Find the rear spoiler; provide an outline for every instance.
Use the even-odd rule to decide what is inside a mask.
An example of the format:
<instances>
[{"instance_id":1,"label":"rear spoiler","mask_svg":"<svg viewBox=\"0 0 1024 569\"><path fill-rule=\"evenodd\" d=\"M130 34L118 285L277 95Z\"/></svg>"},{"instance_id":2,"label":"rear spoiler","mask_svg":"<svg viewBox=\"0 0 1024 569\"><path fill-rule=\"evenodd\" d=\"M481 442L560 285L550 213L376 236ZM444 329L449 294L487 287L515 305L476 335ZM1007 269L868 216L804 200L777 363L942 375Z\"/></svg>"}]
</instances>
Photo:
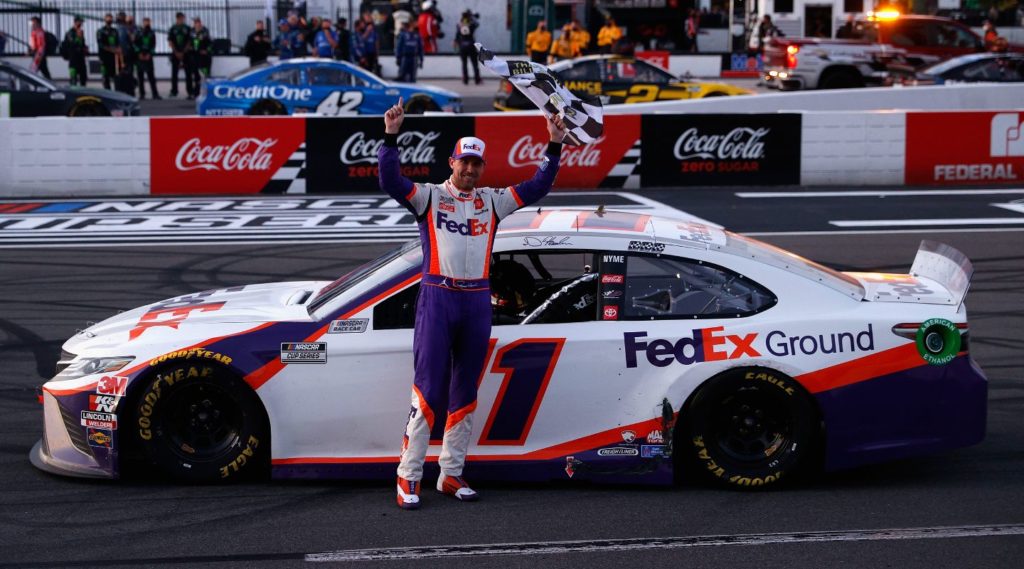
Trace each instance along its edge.
<instances>
[{"instance_id":1,"label":"rear spoiler","mask_svg":"<svg viewBox=\"0 0 1024 569\"><path fill-rule=\"evenodd\" d=\"M962 303L970 285L974 270L971 262L963 253L949 245L929 240L922 240L912 265L910 273L914 276L927 278L935 281L948 290L955 306L959 307Z\"/></svg>"}]
</instances>

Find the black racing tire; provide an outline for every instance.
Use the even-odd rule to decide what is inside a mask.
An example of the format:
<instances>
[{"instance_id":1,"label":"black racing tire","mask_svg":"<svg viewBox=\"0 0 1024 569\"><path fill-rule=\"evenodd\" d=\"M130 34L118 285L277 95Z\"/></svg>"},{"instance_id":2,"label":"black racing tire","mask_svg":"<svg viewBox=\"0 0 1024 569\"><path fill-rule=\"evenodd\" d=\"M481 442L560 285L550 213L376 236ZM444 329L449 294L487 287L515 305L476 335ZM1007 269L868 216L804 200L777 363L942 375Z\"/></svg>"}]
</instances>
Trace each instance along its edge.
<instances>
[{"instance_id":1,"label":"black racing tire","mask_svg":"<svg viewBox=\"0 0 1024 569\"><path fill-rule=\"evenodd\" d=\"M86 101L77 102L68 110L68 117L109 117L111 112L99 101L90 100Z\"/></svg>"},{"instance_id":2,"label":"black racing tire","mask_svg":"<svg viewBox=\"0 0 1024 569\"><path fill-rule=\"evenodd\" d=\"M251 106L247 113L249 115L263 115L267 116L286 115L286 108L278 101L271 99L261 99Z\"/></svg>"},{"instance_id":3,"label":"black racing tire","mask_svg":"<svg viewBox=\"0 0 1024 569\"><path fill-rule=\"evenodd\" d=\"M863 81L859 74L852 70L834 70L825 73L818 85L820 89L832 89L855 88L863 87Z\"/></svg>"},{"instance_id":4,"label":"black racing tire","mask_svg":"<svg viewBox=\"0 0 1024 569\"><path fill-rule=\"evenodd\" d=\"M422 114L428 111L437 111L441 109L434 102L434 101L425 97L418 96L414 97L406 104L405 109L406 113L411 114Z\"/></svg>"},{"instance_id":5,"label":"black racing tire","mask_svg":"<svg viewBox=\"0 0 1024 569\"><path fill-rule=\"evenodd\" d=\"M224 367L210 363L182 362L162 367L145 377L134 407L129 428L133 431L135 442L142 452L158 470L173 479L185 482L220 482L266 475L269 471L270 431L266 413L257 394L243 381Z\"/></svg>"},{"instance_id":6,"label":"black racing tire","mask_svg":"<svg viewBox=\"0 0 1024 569\"><path fill-rule=\"evenodd\" d=\"M687 460L712 480L728 487L747 489L777 485L781 479L790 479L808 462L821 429L817 407L810 395L792 378L768 368L753 367L733 369L722 373L706 382L693 397L686 413L679 439L680 459Z\"/></svg>"}]
</instances>

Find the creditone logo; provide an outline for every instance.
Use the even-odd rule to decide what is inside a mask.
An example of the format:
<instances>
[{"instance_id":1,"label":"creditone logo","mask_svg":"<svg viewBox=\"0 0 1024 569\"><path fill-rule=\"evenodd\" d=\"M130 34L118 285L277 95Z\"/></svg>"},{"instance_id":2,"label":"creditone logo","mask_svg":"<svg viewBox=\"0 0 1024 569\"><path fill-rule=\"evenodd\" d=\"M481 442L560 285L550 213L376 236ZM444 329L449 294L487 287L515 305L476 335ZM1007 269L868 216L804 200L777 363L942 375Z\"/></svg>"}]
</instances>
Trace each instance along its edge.
<instances>
[{"instance_id":1,"label":"creditone logo","mask_svg":"<svg viewBox=\"0 0 1024 569\"><path fill-rule=\"evenodd\" d=\"M991 122L991 133L990 156L995 157L1019 157L1024 156L1024 122L1020 121L1019 113L1000 113L993 116Z\"/></svg>"},{"instance_id":2,"label":"creditone logo","mask_svg":"<svg viewBox=\"0 0 1024 569\"><path fill-rule=\"evenodd\" d=\"M419 131L404 131L398 137L400 163L405 166L412 165L432 165L435 160L435 150L433 142L442 136L440 132L436 131L423 132ZM342 143L340 150L339 158L342 164L351 165L363 163L370 164L376 164L378 151L383 144L383 139L369 138L362 132L356 132Z\"/></svg>"},{"instance_id":3,"label":"creditone logo","mask_svg":"<svg viewBox=\"0 0 1024 569\"><path fill-rule=\"evenodd\" d=\"M724 326L701 329L693 329L691 337L684 337L674 341L663 339L655 339L648 342L642 340L647 337L647 332L624 332L624 346L627 368L635 368L638 364L637 355L642 352L650 364L659 367L666 367L675 362L685 365L708 361L719 361L739 358L743 356L757 357L761 355L752 345L758 334L752 333L741 336L724 334Z\"/></svg>"},{"instance_id":4,"label":"creditone logo","mask_svg":"<svg viewBox=\"0 0 1024 569\"><path fill-rule=\"evenodd\" d=\"M217 85L212 89L212 93L215 98L230 99L258 99L267 98L288 101L309 101L313 90L306 88L293 88L282 85L260 86L250 86L246 87L225 85Z\"/></svg>"},{"instance_id":5,"label":"creditone logo","mask_svg":"<svg viewBox=\"0 0 1024 569\"><path fill-rule=\"evenodd\" d=\"M176 154L175 165L179 171L189 171L199 169L217 171L267 171L270 167L273 156L268 150L277 144L278 139L248 137L242 138L229 145L203 145L197 136L185 142Z\"/></svg>"},{"instance_id":6,"label":"creditone logo","mask_svg":"<svg viewBox=\"0 0 1024 569\"><path fill-rule=\"evenodd\" d=\"M508 154L508 164L513 167L524 167L540 165L544 160L545 154L548 144L546 139L536 140L530 135L525 135L517 140L511 147ZM568 147L563 147L560 162L560 167L574 167L589 168L599 166L601 155L600 144L605 138L601 137L592 143L583 145Z\"/></svg>"},{"instance_id":7,"label":"creditone logo","mask_svg":"<svg viewBox=\"0 0 1024 569\"><path fill-rule=\"evenodd\" d=\"M468 223L460 223L454 220L449 219L447 215L443 212L437 212L436 228L443 229L451 233L469 236L474 236L483 235L488 233L488 223L482 223L473 218L469 218Z\"/></svg>"},{"instance_id":8,"label":"creditone logo","mask_svg":"<svg viewBox=\"0 0 1024 569\"><path fill-rule=\"evenodd\" d=\"M755 129L747 127L736 128L725 134L702 135L696 127L692 127L683 132L677 139L673 148L673 154L677 160L688 160L697 158L706 159L734 160L738 159L755 160L765 159L764 139L772 129L764 127Z\"/></svg>"}]
</instances>

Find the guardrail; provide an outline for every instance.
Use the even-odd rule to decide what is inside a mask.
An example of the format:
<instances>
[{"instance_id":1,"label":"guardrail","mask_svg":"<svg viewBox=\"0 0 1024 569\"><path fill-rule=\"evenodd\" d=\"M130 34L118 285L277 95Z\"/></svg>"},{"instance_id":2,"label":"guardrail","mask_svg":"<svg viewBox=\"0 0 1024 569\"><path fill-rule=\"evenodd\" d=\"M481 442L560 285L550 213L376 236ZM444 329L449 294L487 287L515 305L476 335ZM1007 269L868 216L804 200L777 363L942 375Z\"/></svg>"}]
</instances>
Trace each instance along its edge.
<instances>
[{"instance_id":1,"label":"guardrail","mask_svg":"<svg viewBox=\"0 0 1024 569\"><path fill-rule=\"evenodd\" d=\"M1024 108L968 111L914 111L613 115L606 117L604 136L596 144L565 149L556 187L625 189L655 187L810 185L906 185L1024 184ZM63 197L81 195L186 195L377 192L376 150L383 141L381 117L160 117L155 118L7 119L0 121L0 196ZM488 143L484 184L501 187L530 177L546 146L546 131L539 116L480 115L408 116L400 137L403 174L416 181L440 181L450 174L446 159L458 137L476 134Z\"/></svg>"}]
</instances>

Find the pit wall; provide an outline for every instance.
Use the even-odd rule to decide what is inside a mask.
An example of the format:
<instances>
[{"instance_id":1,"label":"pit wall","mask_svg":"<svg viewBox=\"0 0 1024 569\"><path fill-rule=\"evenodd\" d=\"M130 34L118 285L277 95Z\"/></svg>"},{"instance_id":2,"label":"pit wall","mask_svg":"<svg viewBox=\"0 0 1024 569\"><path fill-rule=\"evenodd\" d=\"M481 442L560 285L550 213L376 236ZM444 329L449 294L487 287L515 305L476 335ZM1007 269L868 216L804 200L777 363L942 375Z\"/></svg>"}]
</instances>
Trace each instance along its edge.
<instances>
[{"instance_id":1,"label":"pit wall","mask_svg":"<svg viewBox=\"0 0 1024 569\"><path fill-rule=\"evenodd\" d=\"M822 186L1024 184L1024 108L1007 107L981 111L837 111L750 113L678 113L605 116L605 134L596 144L565 149L556 187L625 189L700 186ZM344 118L298 117L37 118L0 120L0 196L47 198L108 195L182 195L377 192L376 152L383 140L382 120L377 116ZM475 134L487 141L485 184L500 187L530 178L543 154L548 139L542 119L529 115L409 116L400 135L403 174L416 181L439 181L450 175L447 158L458 137Z\"/></svg>"}]
</instances>

